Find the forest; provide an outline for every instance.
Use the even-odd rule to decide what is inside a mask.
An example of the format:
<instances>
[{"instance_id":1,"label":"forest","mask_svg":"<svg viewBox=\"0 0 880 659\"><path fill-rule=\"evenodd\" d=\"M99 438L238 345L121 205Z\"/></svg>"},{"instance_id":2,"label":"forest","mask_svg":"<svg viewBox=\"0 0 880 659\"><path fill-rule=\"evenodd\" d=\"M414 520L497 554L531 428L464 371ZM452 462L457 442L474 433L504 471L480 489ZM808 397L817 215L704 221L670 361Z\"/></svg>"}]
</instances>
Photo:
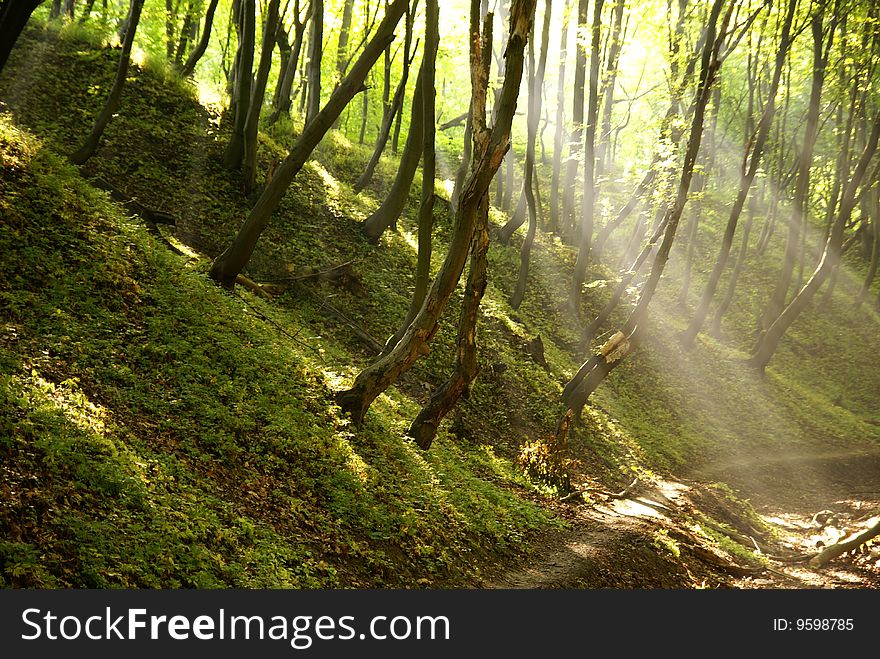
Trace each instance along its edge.
<instances>
[{"instance_id":1,"label":"forest","mask_svg":"<svg viewBox=\"0 0 880 659\"><path fill-rule=\"evenodd\" d=\"M93 0L0 0L0 586L7 588L467 588L860 589L880 586L880 5L870 0Z\"/></svg>"}]
</instances>

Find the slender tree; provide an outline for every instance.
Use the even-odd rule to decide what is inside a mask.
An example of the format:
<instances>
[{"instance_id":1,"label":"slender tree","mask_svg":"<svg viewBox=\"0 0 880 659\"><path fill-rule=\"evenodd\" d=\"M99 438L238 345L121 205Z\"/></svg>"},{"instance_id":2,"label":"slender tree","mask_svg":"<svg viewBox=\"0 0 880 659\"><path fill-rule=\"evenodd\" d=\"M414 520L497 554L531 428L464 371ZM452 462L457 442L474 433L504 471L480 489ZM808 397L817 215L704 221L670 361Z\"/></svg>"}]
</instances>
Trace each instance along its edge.
<instances>
[{"instance_id":1,"label":"slender tree","mask_svg":"<svg viewBox=\"0 0 880 659\"><path fill-rule=\"evenodd\" d=\"M571 300L574 309L579 310L579 302L589 260L593 234L596 193L596 142L598 115L601 31L602 27L601 14L604 0L594 0L594 12L591 31L591 60L589 78L589 101L586 116L586 125L584 135L584 175L582 209L579 236L579 248L574 270L571 291Z\"/></svg>"},{"instance_id":2,"label":"slender tree","mask_svg":"<svg viewBox=\"0 0 880 659\"><path fill-rule=\"evenodd\" d=\"M560 178L565 146L564 140L565 96L565 81L568 46L568 37L571 9L571 0L565 0L563 11L563 17L557 86L557 100L554 142L553 162L551 178L550 211L549 231L556 232L560 230Z\"/></svg>"},{"instance_id":3,"label":"slender tree","mask_svg":"<svg viewBox=\"0 0 880 659\"><path fill-rule=\"evenodd\" d=\"M520 255L521 259L516 288L510 299L511 306L516 310L524 300L528 275L531 250L538 224L537 220L534 179L535 171L536 148L535 144L543 100L541 92L546 67L551 18L551 0L546 1L544 11L541 47L537 69L535 71L534 40L529 42L529 77L528 139L524 177L524 187L528 209L529 224L526 237L522 245Z\"/></svg>"},{"instance_id":4,"label":"slender tree","mask_svg":"<svg viewBox=\"0 0 880 659\"><path fill-rule=\"evenodd\" d=\"M797 181L793 201L792 215L788 222L788 229L782 270L764 312L761 326L764 330L778 317L784 307L787 295L792 282L795 267L798 257L801 231L806 231L809 210L810 178L814 147L818 136L821 99L825 76L837 20L839 1L831 15L827 41L823 47L823 40L826 32L823 26L823 12L818 6L812 17L811 24L813 40L813 65L810 94L803 138L797 161Z\"/></svg>"},{"instance_id":5,"label":"slender tree","mask_svg":"<svg viewBox=\"0 0 880 659\"><path fill-rule=\"evenodd\" d=\"M231 169L237 169L241 167L244 154L245 128L252 94L253 78L252 74L253 68L255 44L256 4L255 0L240 0L239 6L240 10L238 22L240 29L240 40L238 49L235 82L235 96L231 105L234 112L234 121L232 135L224 153L224 165Z\"/></svg>"},{"instance_id":6,"label":"slender tree","mask_svg":"<svg viewBox=\"0 0 880 659\"><path fill-rule=\"evenodd\" d=\"M360 425L374 399L389 387L427 351L429 342L438 329L438 322L461 276L483 202L483 198L510 145L510 130L523 73L524 52L534 15L535 0L513 0L510 16L510 31L505 55L507 59L500 100L495 109L493 126L489 128L485 120L485 108L488 80L484 73L482 50L489 45L481 42L479 24L480 1L473 0L471 7L471 61L473 129L475 142L473 167L460 196L455 213L455 222L446 257L418 314L395 347L360 373L351 388L337 394L338 404L350 414L356 425Z\"/></svg>"},{"instance_id":7,"label":"slender tree","mask_svg":"<svg viewBox=\"0 0 880 659\"><path fill-rule=\"evenodd\" d=\"M121 105L123 88L130 64L131 53L144 2L144 0L131 0L127 21L127 26L114 81L112 88L105 104L98 116L87 139L81 148L70 156L70 161L77 165L82 165L92 157L96 151L104 131Z\"/></svg>"},{"instance_id":8,"label":"slender tree","mask_svg":"<svg viewBox=\"0 0 880 659\"><path fill-rule=\"evenodd\" d=\"M212 30L214 15L218 4L218 0L210 0L205 17L201 36L199 42L191 52L181 69L181 75L185 77L191 76L194 72L196 66L207 50L209 43Z\"/></svg>"},{"instance_id":9,"label":"slender tree","mask_svg":"<svg viewBox=\"0 0 880 659\"><path fill-rule=\"evenodd\" d=\"M721 248L703 294L689 326L681 335L681 342L686 348L692 346L697 335L701 330L727 262L739 219L760 164L775 112L778 86L791 43L791 29L798 0L790 0L783 21L773 74L767 94L767 98L748 161L744 161L739 189L731 211L722 241Z\"/></svg>"},{"instance_id":10,"label":"slender tree","mask_svg":"<svg viewBox=\"0 0 880 659\"><path fill-rule=\"evenodd\" d=\"M563 185L562 196L562 224L561 229L563 234L570 233L575 223L575 184L578 170L583 138L584 104L584 90L586 79L586 52L581 40L578 38L576 48L574 86L574 94L572 114L572 131L569 141L568 158ZM588 18L588 0L578 0L578 33L586 29Z\"/></svg>"},{"instance_id":11,"label":"slender tree","mask_svg":"<svg viewBox=\"0 0 880 659\"><path fill-rule=\"evenodd\" d=\"M238 276L247 264L259 239L290 185L322 138L331 127L333 122L360 89L369 71L378 59L389 42L393 40L395 27L406 10L407 0L393 0L376 32L342 82L312 121L308 122L285 159L280 163L230 246L216 258L209 273L212 278L225 288L232 289Z\"/></svg>"},{"instance_id":12,"label":"slender tree","mask_svg":"<svg viewBox=\"0 0 880 659\"><path fill-rule=\"evenodd\" d=\"M321 67L323 48L324 0L312 0L313 11L309 41L309 49L307 69L308 85L306 116L305 120L308 124L316 117L320 109L321 95Z\"/></svg>"},{"instance_id":13,"label":"slender tree","mask_svg":"<svg viewBox=\"0 0 880 659\"><path fill-rule=\"evenodd\" d=\"M410 190L422 153L423 145L424 97L421 72L419 72L413 97L409 132L396 177L387 195L380 206L362 223L361 228L370 242L376 243L383 233L398 220L407 202Z\"/></svg>"},{"instance_id":14,"label":"slender tree","mask_svg":"<svg viewBox=\"0 0 880 659\"><path fill-rule=\"evenodd\" d=\"M662 241L656 253L649 275L642 288L638 302L625 323L599 350L584 363L576 374L567 384L563 392L563 400L569 409L580 412L589 397L613 369L618 366L640 341L647 318L647 311L668 260L678 224L685 206L701 141L705 114L711 93L711 88L722 62L720 51L726 39L728 26L736 3L730 3L718 28L718 22L725 0L714 0L707 22L701 58L700 79L695 101L692 121L677 191L674 203L669 206L657 229L662 228Z\"/></svg>"},{"instance_id":15,"label":"slender tree","mask_svg":"<svg viewBox=\"0 0 880 659\"><path fill-rule=\"evenodd\" d=\"M434 208L436 168L435 139L435 101L436 93L435 82L436 58L439 45L439 6L437 0L426 0L425 53L421 69L422 101L422 186L418 222L418 250L414 293L405 319L396 333L386 345L386 349L392 349L400 339L420 309L427 293L430 282L430 268L432 248L433 212Z\"/></svg>"}]
</instances>

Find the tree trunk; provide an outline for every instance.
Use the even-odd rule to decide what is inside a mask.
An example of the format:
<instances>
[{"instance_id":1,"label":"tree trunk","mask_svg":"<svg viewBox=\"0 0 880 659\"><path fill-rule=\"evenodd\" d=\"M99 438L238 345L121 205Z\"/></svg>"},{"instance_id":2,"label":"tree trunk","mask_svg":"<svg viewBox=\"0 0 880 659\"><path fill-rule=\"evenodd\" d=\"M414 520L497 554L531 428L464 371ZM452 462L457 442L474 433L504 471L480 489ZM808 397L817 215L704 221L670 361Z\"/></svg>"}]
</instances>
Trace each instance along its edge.
<instances>
[{"instance_id":1,"label":"tree trunk","mask_svg":"<svg viewBox=\"0 0 880 659\"><path fill-rule=\"evenodd\" d=\"M282 114L289 115L292 105L292 96L293 82L299 63L306 29L314 6L309 1L304 18L300 19L300 1L296 0L294 7L294 38L288 63L283 73L276 96L276 105L268 120L270 125L275 123Z\"/></svg>"},{"instance_id":2,"label":"tree trunk","mask_svg":"<svg viewBox=\"0 0 880 659\"><path fill-rule=\"evenodd\" d=\"M545 73L550 34L551 0L545 2L541 47L537 69L535 70L533 39L529 43L529 65L528 86L529 90L528 125L528 140L524 176L524 189L528 211L529 226L521 248L521 259L516 288L510 299L510 305L517 310L524 299L527 283L531 249L537 229L537 215L534 191L535 181L536 139L543 101L541 92Z\"/></svg>"},{"instance_id":3,"label":"tree trunk","mask_svg":"<svg viewBox=\"0 0 880 659\"><path fill-rule=\"evenodd\" d=\"M426 295L430 281L430 269L432 246L433 214L435 193L436 163L435 144L435 124L436 91L435 82L436 60L439 43L439 8L437 0L427 0L426 9L425 52L421 70L422 98L422 150L423 158L421 199L418 222L418 251L414 294L405 319L396 333L386 345L386 351L390 351L403 335L421 307Z\"/></svg>"},{"instance_id":4,"label":"tree trunk","mask_svg":"<svg viewBox=\"0 0 880 659\"><path fill-rule=\"evenodd\" d=\"M387 144L391 131L394 119L401 111L408 81L408 73L415 54L410 54L412 38L415 4L415 1L411 10L407 15L404 45L404 61L401 77L389 106L384 113L382 122L374 149L370 159L364 171L355 182L354 187L355 192L359 192L365 188L372 179L376 168ZM390 65L387 70L390 72Z\"/></svg>"},{"instance_id":5,"label":"tree trunk","mask_svg":"<svg viewBox=\"0 0 880 659\"><path fill-rule=\"evenodd\" d=\"M423 142L424 98L422 80L423 76L420 69L413 97L409 132L395 181L379 208L370 215L361 225L362 230L370 242L377 243L383 232L398 220L407 202L411 185L422 154Z\"/></svg>"},{"instance_id":6,"label":"tree trunk","mask_svg":"<svg viewBox=\"0 0 880 659\"><path fill-rule=\"evenodd\" d=\"M235 110L233 132L224 154L224 165L231 169L237 169L241 167L244 154L245 128L250 103L253 80L252 76L255 46L256 0L240 0L240 17L239 21L241 37L238 49L234 106Z\"/></svg>"},{"instance_id":7,"label":"tree trunk","mask_svg":"<svg viewBox=\"0 0 880 659\"><path fill-rule=\"evenodd\" d=\"M586 124L584 144L584 177L581 224L579 234L579 248L574 270L571 292L572 307L579 312L580 307L579 302L589 260L593 233L596 192L596 142L598 115L599 89L599 77L601 54L601 13L604 0L594 0L594 11L592 27L591 60L589 79L589 100L586 117Z\"/></svg>"},{"instance_id":8,"label":"tree trunk","mask_svg":"<svg viewBox=\"0 0 880 659\"><path fill-rule=\"evenodd\" d=\"M350 389L341 392L336 396L340 407L351 415L355 425L360 426L371 403L413 365L417 359L428 351L428 344L438 329L438 321L461 276L485 194L510 145L510 130L523 73L524 51L534 14L535 0L514 0L511 11L510 34L506 50L507 63L500 100L496 106L494 126L490 129L487 125L485 111L488 77L484 74L482 51L492 44L480 43L479 28L480 0L473 0L471 7L471 54L472 106L474 121L474 165L462 192L455 214L455 224L445 260L418 314L394 349L361 372Z\"/></svg>"},{"instance_id":9,"label":"tree trunk","mask_svg":"<svg viewBox=\"0 0 880 659\"><path fill-rule=\"evenodd\" d=\"M280 0L269 0L265 22L263 26L263 39L257 73L249 101L244 129L244 150L242 164L242 175L246 194L250 194L256 186L257 152L259 121L264 101L275 43L277 26L280 21L279 12Z\"/></svg>"},{"instance_id":10,"label":"tree trunk","mask_svg":"<svg viewBox=\"0 0 880 659\"><path fill-rule=\"evenodd\" d=\"M0 71L1 73L20 34L28 22L33 11L41 4L42 0L0 0Z\"/></svg>"},{"instance_id":11,"label":"tree trunk","mask_svg":"<svg viewBox=\"0 0 880 659\"><path fill-rule=\"evenodd\" d=\"M206 51L209 44L212 28L214 15L218 4L218 0L211 0L206 13L203 30L198 44L191 52L181 70L181 76L186 77L190 77L194 72L196 66Z\"/></svg>"},{"instance_id":12,"label":"tree trunk","mask_svg":"<svg viewBox=\"0 0 880 659\"><path fill-rule=\"evenodd\" d=\"M104 131L114 115L120 108L123 88L130 64L131 51L142 11L144 0L131 0L127 21L127 27L114 82L107 100L97 118L90 134L81 148L69 157L73 164L82 165L94 155Z\"/></svg>"},{"instance_id":13,"label":"tree trunk","mask_svg":"<svg viewBox=\"0 0 880 659\"><path fill-rule=\"evenodd\" d=\"M778 347L780 341L788 329L808 305L833 269L839 256L843 242L844 232L856 202L856 193L864 177L871 159L876 151L880 130L880 113L874 121L871 134L841 199L838 213L829 235L820 261L812 276L800 291L761 337L747 362L762 373Z\"/></svg>"},{"instance_id":14,"label":"tree trunk","mask_svg":"<svg viewBox=\"0 0 880 659\"><path fill-rule=\"evenodd\" d=\"M555 129L553 167L551 177L550 210L550 221L547 230L551 232L560 232L560 206L559 199L560 177L564 151L564 124L565 78L568 47L568 37L571 8L571 0L565 0L563 11L563 18L557 87L557 101Z\"/></svg>"},{"instance_id":15,"label":"tree trunk","mask_svg":"<svg viewBox=\"0 0 880 659\"><path fill-rule=\"evenodd\" d=\"M565 235L571 235L575 225L575 187L583 138L584 104L584 90L586 79L586 52L579 38L576 47L573 108L572 113L572 129L569 141L569 155L566 168L562 194L563 199L561 232ZM578 32L585 30L588 22L588 0L578 0Z\"/></svg>"},{"instance_id":16,"label":"tree trunk","mask_svg":"<svg viewBox=\"0 0 880 659\"><path fill-rule=\"evenodd\" d=\"M324 11L324 0L312 0L313 8L313 14L311 26L307 71L308 83L308 91L305 123L309 123L316 117L320 110L321 94L321 69Z\"/></svg>"},{"instance_id":17,"label":"tree trunk","mask_svg":"<svg viewBox=\"0 0 880 659\"><path fill-rule=\"evenodd\" d=\"M682 345L686 348L692 347L696 336L701 330L727 262L737 226L738 221L759 166L775 112L775 101L780 79L790 45L790 33L796 7L798 0L790 0L782 28L773 75L769 88L766 103L746 168L744 163L739 190L728 220L719 254L691 323L681 336Z\"/></svg>"},{"instance_id":18,"label":"tree trunk","mask_svg":"<svg viewBox=\"0 0 880 659\"><path fill-rule=\"evenodd\" d=\"M782 270L764 312L760 329L766 329L779 315L783 309L792 280L800 243L800 231L807 231L809 210L810 176L813 150L818 136L820 105L827 63L836 23L836 10L832 14L828 44L823 54L822 11L817 11L812 18L813 54L812 82L804 136L797 162L798 173L793 203L793 211L788 223L788 229Z\"/></svg>"},{"instance_id":19,"label":"tree trunk","mask_svg":"<svg viewBox=\"0 0 880 659\"><path fill-rule=\"evenodd\" d=\"M620 364L640 340L647 314L647 308L655 292L669 255L686 201L702 136L704 118L713 83L720 65L719 52L727 36L727 29L735 3L730 4L725 14L720 30L715 30L725 0L714 0L708 21L701 58L700 80L696 97L691 127L675 201L667 210L657 229L663 228L663 239L655 257L649 276L643 286L639 301L622 328L585 363L563 390L563 399L569 409L580 412L590 396L609 373Z\"/></svg>"},{"instance_id":20,"label":"tree trunk","mask_svg":"<svg viewBox=\"0 0 880 659\"><path fill-rule=\"evenodd\" d=\"M623 17L625 0L616 0L613 10L612 28L609 47L607 64L602 82L602 90L599 95L603 102L602 125L597 152L597 178L601 179L604 173L612 168L610 147L611 127L618 63L626 31L623 27Z\"/></svg>"},{"instance_id":21,"label":"tree trunk","mask_svg":"<svg viewBox=\"0 0 880 659\"><path fill-rule=\"evenodd\" d=\"M361 88L368 73L389 42L393 40L395 27L406 9L407 0L393 0L373 37L338 88L332 93L326 105L305 127L290 152L277 168L274 175L231 244L213 263L209 275L222 286L231 290L234 286L236 278L247 264L260 236L267 226L273 213L278 207L287 189L314 149L329 129L336 118Z\"/></svg>"}]
</instances>

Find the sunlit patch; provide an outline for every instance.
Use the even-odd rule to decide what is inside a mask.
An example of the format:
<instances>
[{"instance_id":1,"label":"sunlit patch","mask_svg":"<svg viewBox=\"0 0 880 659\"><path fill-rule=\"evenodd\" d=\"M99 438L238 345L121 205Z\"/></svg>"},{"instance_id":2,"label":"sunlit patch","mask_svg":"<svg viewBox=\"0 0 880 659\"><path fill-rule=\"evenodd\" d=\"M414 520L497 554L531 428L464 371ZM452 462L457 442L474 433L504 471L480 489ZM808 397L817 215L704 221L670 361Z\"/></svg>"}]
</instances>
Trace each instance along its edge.
<instances>
[{"instance_id":1,"label":"sunlit patch","mask_svg":"<svg viewBox=\"0 0 880 659\"><path fill-rule=\"evenodd\" d=\"M106 428L105 422L107 415L106 409L93 403L80 391L77 380L73 379L66 380L57 385L45 379L32 370L31 380L36 390L41 394L72 423L82 430L94 433L98 435L104 435Z\"/></svg>"}]
</instances>

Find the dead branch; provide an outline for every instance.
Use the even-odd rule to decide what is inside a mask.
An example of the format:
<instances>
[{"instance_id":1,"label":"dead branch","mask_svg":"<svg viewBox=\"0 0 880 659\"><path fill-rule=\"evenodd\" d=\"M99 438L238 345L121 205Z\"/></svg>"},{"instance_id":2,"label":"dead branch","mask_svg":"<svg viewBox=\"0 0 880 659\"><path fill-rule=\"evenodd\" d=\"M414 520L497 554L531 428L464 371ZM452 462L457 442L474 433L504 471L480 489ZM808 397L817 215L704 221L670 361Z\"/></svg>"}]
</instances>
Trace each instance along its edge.
<instances>
[{"instance_id":1,"label":"dead branch","mask_svg":"<svg viewBox=\"0 0 880 659\"><path fill-rule=\"evenodd\" d=\"M832 560L848 552L856 549L876 536L880 535L880 520L877 523L860 534L848 540L831 545L827 547L821 552L810 559L809 564L811 568L821 568Z\"/></svg>"}]
</instances>

